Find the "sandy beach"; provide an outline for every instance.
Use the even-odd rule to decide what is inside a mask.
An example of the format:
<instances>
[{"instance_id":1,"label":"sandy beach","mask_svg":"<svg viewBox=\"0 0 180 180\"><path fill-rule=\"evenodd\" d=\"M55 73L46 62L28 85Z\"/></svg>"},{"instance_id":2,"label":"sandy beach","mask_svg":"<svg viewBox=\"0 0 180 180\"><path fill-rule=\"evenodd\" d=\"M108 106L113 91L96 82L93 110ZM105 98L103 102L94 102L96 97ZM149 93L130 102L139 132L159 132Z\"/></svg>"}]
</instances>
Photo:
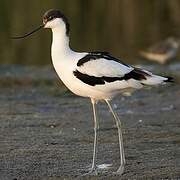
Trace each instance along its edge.
<instances>
[{"instance_id":1,"label":"sandy beach","mask_svg":"<svg viewBox=\"0 0 180 180\"><path fill-rule=\"evenodd\" d=\"M99 111L100 129L100 133L98 155L98 165L112 165L108 168L98 169L99 175L83 177L81 175L90 167L92 159L93 143L93 137L94 133L93 129L92 108L89 99L78 97L69 92L58 79L52 67L46 67L41 69L39 74L39 69L34 67L12 66L1 66L0 89L0 180L32 180L41 179L45 180L72 179L106 179L110 180L119 179L180 179L180 86L179 82L159 87L140 90L127 97L121 95L114 99L113 105L122 121L123 127L123 133L126 161L125 173L121 177L111 174L118 168L119 162L119 154L117 132L112 118L104 103L100 102L98 106ZM166 73L175 76L179 79L179 69L174 70L169 67ZM165 73L159 67L161 73Z\"/></svg>"}]
</instances>

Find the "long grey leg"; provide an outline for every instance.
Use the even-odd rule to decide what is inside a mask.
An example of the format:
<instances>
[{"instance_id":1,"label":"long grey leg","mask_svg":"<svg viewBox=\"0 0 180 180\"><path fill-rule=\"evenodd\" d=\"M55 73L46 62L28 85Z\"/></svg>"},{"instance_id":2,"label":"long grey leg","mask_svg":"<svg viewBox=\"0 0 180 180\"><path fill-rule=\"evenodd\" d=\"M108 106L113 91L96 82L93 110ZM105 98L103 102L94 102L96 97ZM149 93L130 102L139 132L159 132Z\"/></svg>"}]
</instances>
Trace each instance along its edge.
<instances>
[{"instance_id":1,"label":"long grey leg","mask_svg":"<svg viewBox=\"0 0 180 180\"><path fill-rule=\"evenodd\" d=\"M92 98L91 100L93 108L94 122L94 146L93 155L92 170L96 169L96 165L97 153L97 145L98 147L97 140L97 131L98 125L96 111L96 104L94 103L96 103Z\"/></svg>"},{"instance_id":2,"label":"long grey leg","mask_svg":"<svg viewBox=\"0 0 180 180\"><path fill-rule=\"evenodd\" d=\"M97 135L98 125L99 125L98 123L96 111L96 101L93 99L91 99L92 106L93 108L94 124L94 144L93 153L93 157L92 166L90 170L87 174L93 174L97 175L97 170L95 169L97 169L96 165L97 153L97 145L98 147Z\"/></svg>"},{"instance_id":3,"label":"long grey leg","mask_svg":"<svg viewBox=\"0 0 180 180\"><path fill-rule=\"evenodd\" d=\"M123 140L121 126L121 122L116 113L114 112L112 107L109 101L107 100L105 100L115 120L117 128L118 128L119 145L120 150L120 154L121 162L120 166L117 171L118 174L123 174L124 170L125 162L125 157L123 144Z\"/></svg>"}]
</instances>

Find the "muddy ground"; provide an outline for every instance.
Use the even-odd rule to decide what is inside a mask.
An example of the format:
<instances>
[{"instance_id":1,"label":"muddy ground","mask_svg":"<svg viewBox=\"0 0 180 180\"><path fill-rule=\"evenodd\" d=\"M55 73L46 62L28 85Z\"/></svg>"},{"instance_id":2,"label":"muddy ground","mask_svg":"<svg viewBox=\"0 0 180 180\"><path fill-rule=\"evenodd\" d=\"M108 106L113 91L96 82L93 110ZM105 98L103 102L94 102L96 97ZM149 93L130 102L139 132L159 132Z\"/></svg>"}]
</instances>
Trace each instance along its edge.
<instances>
[{"instance_id":1,"label":"muddy ground","mask_svg":"<svg viewBox=\"0 0 180 180\"><path fill-rule=\"evenodd\" d=\"M98 153L98 165L103 164L113 164L109 169L99 169L99 176L81 176L90 166L92 158L93 142L93 133L92 109L89 99L78 97L70 93L58 80L52 68L50 67L41 68L17 66L2 66L0 69L0 170L0 180L34 180L89 179L106 179L110 180L121 179L180 179L180 85L178 79L176 83L151 89L139 90L129 97L119 96L113 101L114 106L123 123L123 132L126 161L127 162L124 175L120 177L112 174L118 167L119 163L119 157L117 131L112 118L104 103L99 103L100 135ZM166 70L158 68L159 72L169 74L179 78L180 69L169 67Z\"/></svg>"}]
</instances>

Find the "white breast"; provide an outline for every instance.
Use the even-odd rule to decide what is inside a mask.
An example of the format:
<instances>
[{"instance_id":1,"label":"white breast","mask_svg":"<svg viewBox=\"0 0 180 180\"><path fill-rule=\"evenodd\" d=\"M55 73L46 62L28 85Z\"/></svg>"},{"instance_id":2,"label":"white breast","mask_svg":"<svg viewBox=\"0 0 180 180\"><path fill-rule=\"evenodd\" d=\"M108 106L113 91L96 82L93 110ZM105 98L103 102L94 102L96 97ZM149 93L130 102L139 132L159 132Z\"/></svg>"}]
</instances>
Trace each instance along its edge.
<instances>
[{"instance_id":1,"label":"white breast","mask_svg":"<svg viewBox=\"0 0 180 180\"><path fill-rule=\"evenodd\" d=\"M53 40L51 52L53 65L58 75L63 82L67 87L69 89L74 93L80 96L89 97L96 99L110 99L114 96L119 93L121 89L129 88L129 84L125 81L117 81L115 82L96 85L89 85L79 79L75 76L74 77L73 71L75 71L78 69L77 64L78 60L85 56L88 53L78 53L71 50L69 46L69 39L66 35L62 36L63 33L61 28L58 28L53 30ZM117 64L114 68L108 65L107 68L103 68L103 71L102 68L103 66L95 61L92 63L98 66L94 69L94 65L89 67L92 67L90 68L85 68L84 71L88 71L85 74L93 75L97 73L100 73L102 71L106 76L106 72L111 67L110 71L111 73L120 75L119 73L125 74L123 73L128 72L132 69L130 68L120 64L121 65ZM117 66L121 69L124 70L121 72L117 71ZM99 74L99 76L103 76L103 74ZM91 73L93 72L95 73L94 74ZM111 77L111 74L107 74L110 75ZM100 61L103 62L105 61ZM96 68L95 72L94 71Z\"/></svg>"},{"instance_id":2,"label":"white breast","mask_svg":"<svg viewBox=\"0 0 180 180\"><path fill-rule=\"evenodd\" d=\"M91 86L86 84L81 81L74 76L73 71L76 70L78 60L83 57L86 53L78 53L74 52L68 53L68 55L67 56L61 55L54 49L52 47L52 59L53 65L58 75L63 82L67 88L77 95L85 97L92 97L96 99L110 99L116 93L111 91L111 87L107 88L106 85L101 86L103 85Z\"/></svg>"}]
</instances>

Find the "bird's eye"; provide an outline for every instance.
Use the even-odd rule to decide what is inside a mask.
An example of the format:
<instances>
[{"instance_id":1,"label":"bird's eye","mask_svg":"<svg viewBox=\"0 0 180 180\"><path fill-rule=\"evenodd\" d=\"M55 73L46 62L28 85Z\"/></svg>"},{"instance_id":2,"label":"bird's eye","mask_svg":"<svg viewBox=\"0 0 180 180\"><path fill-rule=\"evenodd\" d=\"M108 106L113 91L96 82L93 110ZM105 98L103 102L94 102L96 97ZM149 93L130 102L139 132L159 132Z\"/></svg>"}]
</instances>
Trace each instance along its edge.
<instances>
[{"instance_id":1,"label":"bird's eye","mask_svg":"<svg viewBox=\"0 0 180 180\"><path fill-rule=\"evenodd\" d=\"M49 16L48 20L51 20L55 18L53 16Z\"/></svg>"}]
</instances>

